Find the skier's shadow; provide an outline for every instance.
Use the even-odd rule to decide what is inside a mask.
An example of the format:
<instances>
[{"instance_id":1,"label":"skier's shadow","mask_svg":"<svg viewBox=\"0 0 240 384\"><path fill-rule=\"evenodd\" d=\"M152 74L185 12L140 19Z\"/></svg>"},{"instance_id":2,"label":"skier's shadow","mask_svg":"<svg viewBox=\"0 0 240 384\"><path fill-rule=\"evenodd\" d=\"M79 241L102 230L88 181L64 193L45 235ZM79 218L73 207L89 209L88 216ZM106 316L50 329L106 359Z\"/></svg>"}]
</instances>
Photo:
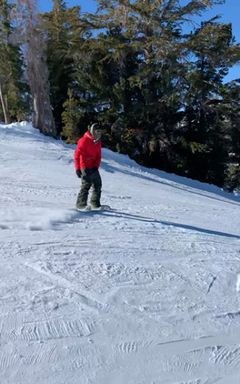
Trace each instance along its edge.
<instances>
[{"instance_id":1,"label":"skier's shadow","mask_svg":"<svg viewBox=\"0 0 240 384\"><path fill-rule=\"evenodd\" d=\"M233 234L229 233L216 231L212 230L189 225L185 224L177 223L169 221L159 220L152 218L127 213L123 212L119 212L116 210L113 210L109 211L104 211L98 212L104 215L115 216L119 217L120 218L125 218L131 220L135 220L139 221L144 222L159 224L172 227L184 229L201 233L211 235L240 239L240 235Z\"/></svg>"}]
</instances>

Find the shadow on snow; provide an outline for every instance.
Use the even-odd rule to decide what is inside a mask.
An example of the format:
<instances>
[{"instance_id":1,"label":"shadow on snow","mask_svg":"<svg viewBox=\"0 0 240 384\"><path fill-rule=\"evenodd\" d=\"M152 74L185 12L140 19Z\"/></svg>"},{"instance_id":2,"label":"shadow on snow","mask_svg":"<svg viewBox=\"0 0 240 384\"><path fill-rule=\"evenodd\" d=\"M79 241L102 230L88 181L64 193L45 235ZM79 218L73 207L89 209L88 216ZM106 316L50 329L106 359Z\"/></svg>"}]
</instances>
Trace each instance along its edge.
<instances>
[{"instance_id":1,"label":"shadow on snow","mask_svg":"<svg viewBox=\"0 0 240 384\"><path fill-rule=\"evenodd\" d=\"M232 238L239 239L240 241L240 237L239 235L216 231L212 230L189 225L180 223L170 222L172 221L156 220L156 219L123 212L120 212L113 210L109 211L107 211L91 212L94 214L100 214L106 216L115 216L121 218L132 220L151 223L160 224L166 226L178 228L197 232L204 234Z\"/></svg>"}]
</instances>

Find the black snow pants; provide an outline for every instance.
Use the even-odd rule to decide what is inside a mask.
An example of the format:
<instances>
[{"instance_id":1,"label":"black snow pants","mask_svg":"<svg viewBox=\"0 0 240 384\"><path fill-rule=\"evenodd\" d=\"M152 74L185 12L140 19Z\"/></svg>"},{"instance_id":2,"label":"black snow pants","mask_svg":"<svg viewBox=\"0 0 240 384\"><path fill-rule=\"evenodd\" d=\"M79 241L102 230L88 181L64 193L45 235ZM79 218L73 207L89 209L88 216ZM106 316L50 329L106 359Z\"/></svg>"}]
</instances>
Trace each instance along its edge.
<instances>
[{"instance_id":1,"label":"black snow pants","mask_svg":"<svg viewBox=\"0 0 240 384\"><path fill-rule=\"evenodd\" d=\"M90 203L92 207L96 208L101 206L100 200L101 196L102 182L100 174L97 168L87 168L81 170L82 172L81 183L81 188L77 198L77 202L76 204L77 208L83 208L87 206L89 191L92 186L92 191Z\"/></svg>"}]
</instances>

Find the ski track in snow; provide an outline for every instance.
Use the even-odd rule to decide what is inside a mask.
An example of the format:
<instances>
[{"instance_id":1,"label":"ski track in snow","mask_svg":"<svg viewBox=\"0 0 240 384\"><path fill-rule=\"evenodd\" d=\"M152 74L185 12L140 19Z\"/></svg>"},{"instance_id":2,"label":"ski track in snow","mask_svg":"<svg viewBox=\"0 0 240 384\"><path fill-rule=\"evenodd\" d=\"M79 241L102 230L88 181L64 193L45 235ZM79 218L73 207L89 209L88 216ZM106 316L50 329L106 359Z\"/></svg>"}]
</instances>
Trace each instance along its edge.
<instances>
[{"instance_id":1,"label":"ski track in snow","mask_svg":"<svg viewBox=\"0 0 240 384\"><path fill-rule=\"evenodd\" d=\"M240 238L239 227L240 199L224 193L216 188L140 167L126 157L104 150L102 169L103 185L103 203L110 204L112 211L81 213L73 209L80 182L75 178L72 160L74 148L42 136L28 124L8 126L0 126L0 263L0 384L7 384L168 384L237 384L240 380L240 306L239 285L240 263Z\"/></svg>"}]
</instances>

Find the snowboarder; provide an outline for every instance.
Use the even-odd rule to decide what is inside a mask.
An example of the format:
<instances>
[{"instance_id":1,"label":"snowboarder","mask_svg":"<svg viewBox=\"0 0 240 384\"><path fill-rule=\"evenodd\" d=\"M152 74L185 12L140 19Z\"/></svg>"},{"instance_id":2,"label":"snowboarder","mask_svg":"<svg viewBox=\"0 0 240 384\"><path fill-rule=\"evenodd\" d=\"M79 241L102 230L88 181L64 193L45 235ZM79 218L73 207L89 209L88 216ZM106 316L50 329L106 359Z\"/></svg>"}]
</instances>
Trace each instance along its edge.
<instances>
[{"instance_id":1,"label":"snowboarder","mask_svg":"<svg viewBox=\"0 0 240 384\"><path fill-rule=\"evenodd\" d=\"M76 207L79 209L86 209L87 207L88 196L91 186L93 190L90 202L92 208L100 208L101 206L100 200L101 196L102 181L100 176L99 169L101 161L101 141L102 129L98 123L95 123L90 126L88 130L78 142L77 147L75 151L74 158L76 173L79 178L81 178L81 188L77 198Z\"/></svg>"}]
</instances>

